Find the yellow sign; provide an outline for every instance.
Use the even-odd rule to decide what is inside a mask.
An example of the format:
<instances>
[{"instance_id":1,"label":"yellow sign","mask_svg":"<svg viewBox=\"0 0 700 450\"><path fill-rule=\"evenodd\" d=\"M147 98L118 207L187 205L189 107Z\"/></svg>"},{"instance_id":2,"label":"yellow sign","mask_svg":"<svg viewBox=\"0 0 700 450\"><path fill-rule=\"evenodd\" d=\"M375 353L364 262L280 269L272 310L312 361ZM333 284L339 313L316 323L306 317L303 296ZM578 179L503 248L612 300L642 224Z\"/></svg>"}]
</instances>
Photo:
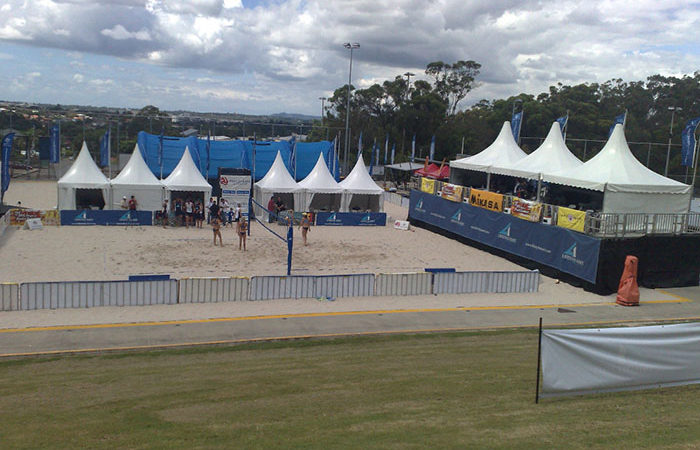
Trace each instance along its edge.
<instances>
[{"instance_id":1,"label":"yellow sign","mask_svg":"<svg viewBox=\"0 0 700 450\"><path fill-rule=\"evenodd\" d=\"M584 232L584 229L586 213L584 211L580 211L560 206L558 209L557 226L558 226L574 230L575 231Z\"/></svg>"},{"instance_id":2,"label":"yellow sign","mask_svg":"<svg viewBox=\"0 0 700 450\"><path fill-rule=\"evenodd\" d=\"M524 200L514 196L510 214L521 219L533 222L539 222L542 211L542 204L535 202Z\"/></svg>"},{"instance_id":3,"label":"yellow sign","mask_svg":"<svg viewBox=\"0 0 700 450\"><path fill-rule=\"evenodd\" d=\"M471 205L497 212L502 212L503 199L503 195L475 189L471 189L469 201Z\"/></svg>"},{"instance_id":4,"label":"yellow sign","mask_svg":"<svg viewBox=\"0 0 700 450\"><path fill-rule=\"evenodd\" d=\"M23 226L27 219L40 219L43 225L54 225L56 226L60 224L60 218L57 210L39 210L17 209L11 209L9 212L9 224L12 226Z\"/></svg>"},{"instance_id":5,"label":"yellow sign","mask_svg":"<svg viewBox=\"0 0 700 450\"><path fill-rule=\"evenodd\" d=\"M421 179L421 191L432 194L436 193L435 192L435 180L423 177Z\"/></svg>"},{"instance_id":6,"label":"yellow sign","mask_svg":"<svg viewBox=\"0 0 700 450\"><path fill-rule=\"evenodd\" d=\"M446 183L442 187L441 193L441 197L455 202L462 202L462 194L463 188L462 186Z\"/></svg>"}]
</instances>

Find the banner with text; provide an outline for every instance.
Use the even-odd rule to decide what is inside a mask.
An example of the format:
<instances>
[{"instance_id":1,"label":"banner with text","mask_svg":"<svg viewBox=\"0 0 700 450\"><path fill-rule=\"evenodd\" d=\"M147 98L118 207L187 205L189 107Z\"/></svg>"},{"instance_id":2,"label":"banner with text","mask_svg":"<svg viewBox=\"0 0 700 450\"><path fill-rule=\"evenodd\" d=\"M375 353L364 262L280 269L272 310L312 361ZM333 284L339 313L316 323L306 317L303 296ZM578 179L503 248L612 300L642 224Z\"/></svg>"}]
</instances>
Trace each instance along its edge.
<instances>
[{"instance_id":1,"label":"banner with text","mask_svg":"<svg viewBox=\"0 0 700 450\"><path fill-rule=\"evenodd\" d=\"M221 191L221 196L226 199L231 209L234 210L239 202L241 206L241 215L246 216L248 212L248 206L250 194L251 179L251 175L230 175L222 174L219 179Z\"/></svg>"},{"instance_id":2,"label":"banner with text","mask_svg":"<svg viewBox=\"0 0 700 450\"><path fill-rule=\"evenodd\" d=\"M57 210L47 210L43 211L39 210L11 209L9 212L9 224L12 226L23 226L28 219L40 219L43 225L47 225L56 226L60 224L60 218Z\"/></svg>"},{"instance_id":3,"label":"banner with text","mask_svg":"<svg viewBox=\"0 0 700 450\"><path fill-rule=\"evenodd\" d=\"M542 204L514 197L511 209L511 215L521 219L539 223L542 211Z\"/></svg>"},{"instance_id":4,"label":"banner with text","mask_svg":"<svg viewBox=\"0 0 700 450\"><path fill-rule=\"evenodd\" d=\"M409 218L427 223L467 238L537 262L570 274L595 284L601 240L562 228L516 219L510 215L493 212L466 204L454 202L413 190L410 197Z\"/></svg>"},{"instance_id":5,"label":"banner with text","mask_svg":"<svg viewBox=\"0 0 700 450\"><path fill-rule=\"evenodd\" d=\"M316 215L316 226L386 226L386 213L375 213L371 212L365 213L339 212L318 212Z\"/></svg>"},{"instance_id":6,"label":"banner with text","mask_svg":"<svg viewBox=\"0 0 700 450\"><path fill-rule=\"evenodd\" d=\"M422 179L421 177L421 191L432 194L434 194L436 189L435 183L437 182L435 180L423 177Z\"/></svg>"},{"instance_id":7,"label":"banner with text","mask_svg":"<svg viewBox=\"0 0 700 450\"><path fill-rule=\"evenodd\" d=\"M456 202L462 202L463 191L464 187L462 186L451 184L446 182L441 189L441 194L442 198Z\"/></svg>"},{"instance_id":8,"label":"banner with text","mask_svg":"<svg viewBox=\"0 0 700 450\"><path fill-rule=\"evenodd\" d=\"M503 195L486 191L471 189L469 201L471 205L486 209L497 212L501 212L503 203Z\"/></svg>"},{"instance_id":9,"label":"banner with text","mask_svg":"<svg viewBox=\"0 0 700 450\"><path fill-rule=\"evenodd\" d=\"M152 225L152 211L134 211L112 210L60 210L60 221L61 225L81 225L132 226Z\"/></svg>"},{"instance_id":10,"label":"banner with text","mask_svg":"<svg viewBox=\"0 0 700 450\"><path fill-rule=\"evenodd\" d=\"M566 228L583 233L584 231L585 219L586 215L585 211L579 211L574 209L563 207L559 207L557 221L556 225L560 227Z\"/></svg>"}]
</instances>

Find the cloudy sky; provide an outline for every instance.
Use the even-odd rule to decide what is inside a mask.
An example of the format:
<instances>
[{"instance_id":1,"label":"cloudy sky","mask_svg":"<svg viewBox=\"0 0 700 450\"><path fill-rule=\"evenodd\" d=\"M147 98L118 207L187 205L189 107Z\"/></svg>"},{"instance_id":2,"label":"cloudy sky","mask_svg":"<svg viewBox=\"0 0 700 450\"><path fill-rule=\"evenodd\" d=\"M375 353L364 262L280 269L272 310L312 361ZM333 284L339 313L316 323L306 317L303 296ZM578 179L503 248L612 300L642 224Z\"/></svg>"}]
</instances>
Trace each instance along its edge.
<instances>
[{"instance_id":1,"label":"cloudy sky","mask_svg":"<svg viewBox=\"0 0 700 450\"><path fill-rule=\"evenodd\" d=\"M0 10L0 99L6 100L139 108L152 103L162 109L264 114L282 112L320 115L321 100L348 81L349 52L341 45L349 41L362 44L354 54L353 83L362 88L409 71L422 76L427 63L437 60L448 62L472 59L482 64L481 86L470 94L464 105L483 99L503 98L523 92L537 94L557 83L603 82L609 79L642 80L651 74L680 75L700 71L700 1L654 0L558 1L540 0L41 0L2 0Z\"/></svg>"}]
</instances>

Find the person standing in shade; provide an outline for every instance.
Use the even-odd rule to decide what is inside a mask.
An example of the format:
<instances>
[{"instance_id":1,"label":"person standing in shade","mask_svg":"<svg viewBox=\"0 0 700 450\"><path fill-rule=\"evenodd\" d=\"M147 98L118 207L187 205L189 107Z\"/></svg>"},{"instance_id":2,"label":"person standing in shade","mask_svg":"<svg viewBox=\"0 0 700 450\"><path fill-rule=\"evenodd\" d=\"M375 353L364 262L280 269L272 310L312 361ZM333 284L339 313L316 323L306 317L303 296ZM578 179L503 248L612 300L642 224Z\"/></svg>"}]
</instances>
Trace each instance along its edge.
<instances>
[{"instance_id":1,"label":"person standing in shade","mask_svg":"<svg viewBox=\"0 0 700 450\"><path fill-rule=\"evenodd\" d=\"M193 225L194 211L194 204L191 199L189 197L185 203L185 208L186 228L187 228L191 225Z\"/></svg>"},{"instance_id":2,"label":"person standing in shade","mask_svg":"<svg viewBox=\"0 0 700 450\"><path fill-rule=\"evenodd\" d=\"M237 233L239 237L239 250L246 251L246 243L248 226L246 220L242 219L237 222L236 227Z\"/></svg>"},{"instance_id":3,"label":"person standing in shade","mask_svg":"<svg viewBox=\"0 0 700 450\"><path fill-rule=\"evenodd\" d=\"M128 209L131 211L135 211L137 208L138 204L134 196L132 195L129 200L128 203Z\"/></svg>"},{"instance_id":4,"label":"person standing in shade","mask_svg":"<svg viewBox=\"0 0 700 450\"><path fill-rule=\"evenodd\" d=\"M213 242L214 246L216 246L216 242L217 236L221 245L219 246L223 246L222 239L221 231L220 230L221 224L220 219L216 216L212 216L210 222L212 227L213 233Z\"/></svg>"},{"instance_id":5,"label":"person standing in shade","mask_svg":"<svg viewBox=\"0 0 700 450\"><path fill-rule=\"evenodd\" d=\"M239 222L241 219L242 214L241 205L242 204L238 203L237 204L234 211L233 217L233 221L235 222Z\"/></svg>"},{"instance_id":6,"label":"person standing in shade","mask_svg":"<svg viewBox=\"0 0 700 450\"><path fill-rule=\"evenodd\" d=\"M267 209L269 214L269 218L268 222L273 224L274 218L274 214L278 213L277 212L277 208L274 196L271 196L267 206Z\"/></svg>"},{"instance_id":7,"label":"person standing in shade","mask_svg":"<svg viewBox=\"0 0 700 450\"><path fill-rule=\"evenodd\" d=\"M307 213L303 213L302 218L300 222L299 229L301 229L304 246L307 246L307 234L310 229L311 224L310 221L309 216Z\"/></svg>"}]
</instances>

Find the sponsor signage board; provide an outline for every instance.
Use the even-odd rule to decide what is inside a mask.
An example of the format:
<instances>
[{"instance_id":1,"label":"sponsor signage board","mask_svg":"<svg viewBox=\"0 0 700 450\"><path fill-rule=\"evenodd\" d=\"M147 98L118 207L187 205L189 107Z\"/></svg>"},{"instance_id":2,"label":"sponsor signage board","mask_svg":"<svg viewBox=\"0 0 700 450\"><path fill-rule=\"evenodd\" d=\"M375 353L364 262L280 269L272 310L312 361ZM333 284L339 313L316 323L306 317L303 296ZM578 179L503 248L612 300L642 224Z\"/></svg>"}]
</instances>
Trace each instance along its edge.
<instances>
[{"instance_id":1,"label":"sponsor signage board","mask_svg":"<svg viewBox=\"0 0 700 450\"><path fill-rule=\"evenodd\" d=\"M441 193L441 197L451 201L457 202L461 202L462 200L463 186L456 185L448 183L446 183L442 186Z\"/></svg>"},{"instance_id":2,"label":"sponsor signage board","mask_svg":"<svg viewBox=\"0 0 700 450\"><path fill-rule=\"evenodd\" d=\"M564 207L558 207L557 226L570 229L576 231L583 233L584 231L586 212Z\"/></svg>"},{"instance_id":3,"label":"sponsor signage board","mask_svg":"<svg viewBox=\"0 0 700 450\"><path fill-rule=\"evenodd\" d=\"M61 225L89 226L93 225L116 226L137 226L152 225L152 211L134 211L112 210L61 210L60 215Z\"/></svg>"},{"instance_id":4,"label":"sponsor signage board","mask_svg":"<svg viewBox=\"0 0 700 450\"><path fill-rule=\"evenodd\" d=\"M221 174L219 177L219 183L221 191L221 197L226 199L232 210L234 210L237 204L241 203L241 211L242 215L247 215L248 211L249 197L250 197L251 177L250 175L241 175Z\"/></svg>"},{"instance_id":5,"label":"sponsor signage board","mask_svg":"<svg viewBox=\"0 0 700 450\"><path fill-rule=\"evenodd\" d=\"M316 226L386 226L386 213L376 213L372 212L364 213L340 212L316 212Z\"/></svg>"},{"instance_id":6,"label":"sponsor signage board","mask_svg":"<svg viewBox=\"0 0 700 450\"><path fill-rule=\"evenodd\" d=\"M600 247L600 239L574 232L568 229L556 227L515 219L510 215L493 212L467 204L448 201L436 196L413 190L411 194L410 201L409 218L427 223L464 237L540 263L552 267L595 284Z\"/></svg>"},{"instance_id":7,"label":"sponsor signage board","mask_svg":"<svg viewBox=\"0 0 700 450\"><path fill-rule=\"evenodd\" d=\"M501 212L503 204L503 195L483 190L471 189L469 200L470 205L496 212Z\"/></svg>"},{"instance_id":8,"label":"sponsor signage board","mask_svg":"<svg viewBox=\"0 0 700 450\"><path fill-rule=\"evenodd\" d=\"M542 211L542 204L514 197L511 209L511 215L521 219L533 222L539 222Z\"/></svg>"},{"instance_id":9,"label":"sponsor signage board","mask_svg":"<svg viewBox=\"0 0 700 450\"><path fill-rule=\"evenodd\" d=\"M12 209L8 211L9 217L9 225L14 226L23 226L28 219L40 219L43 225L50 225L55 226L59 225L60 221L59 215L57 210L39 210L17 209Z\"/></svg>"}]
</instances>

